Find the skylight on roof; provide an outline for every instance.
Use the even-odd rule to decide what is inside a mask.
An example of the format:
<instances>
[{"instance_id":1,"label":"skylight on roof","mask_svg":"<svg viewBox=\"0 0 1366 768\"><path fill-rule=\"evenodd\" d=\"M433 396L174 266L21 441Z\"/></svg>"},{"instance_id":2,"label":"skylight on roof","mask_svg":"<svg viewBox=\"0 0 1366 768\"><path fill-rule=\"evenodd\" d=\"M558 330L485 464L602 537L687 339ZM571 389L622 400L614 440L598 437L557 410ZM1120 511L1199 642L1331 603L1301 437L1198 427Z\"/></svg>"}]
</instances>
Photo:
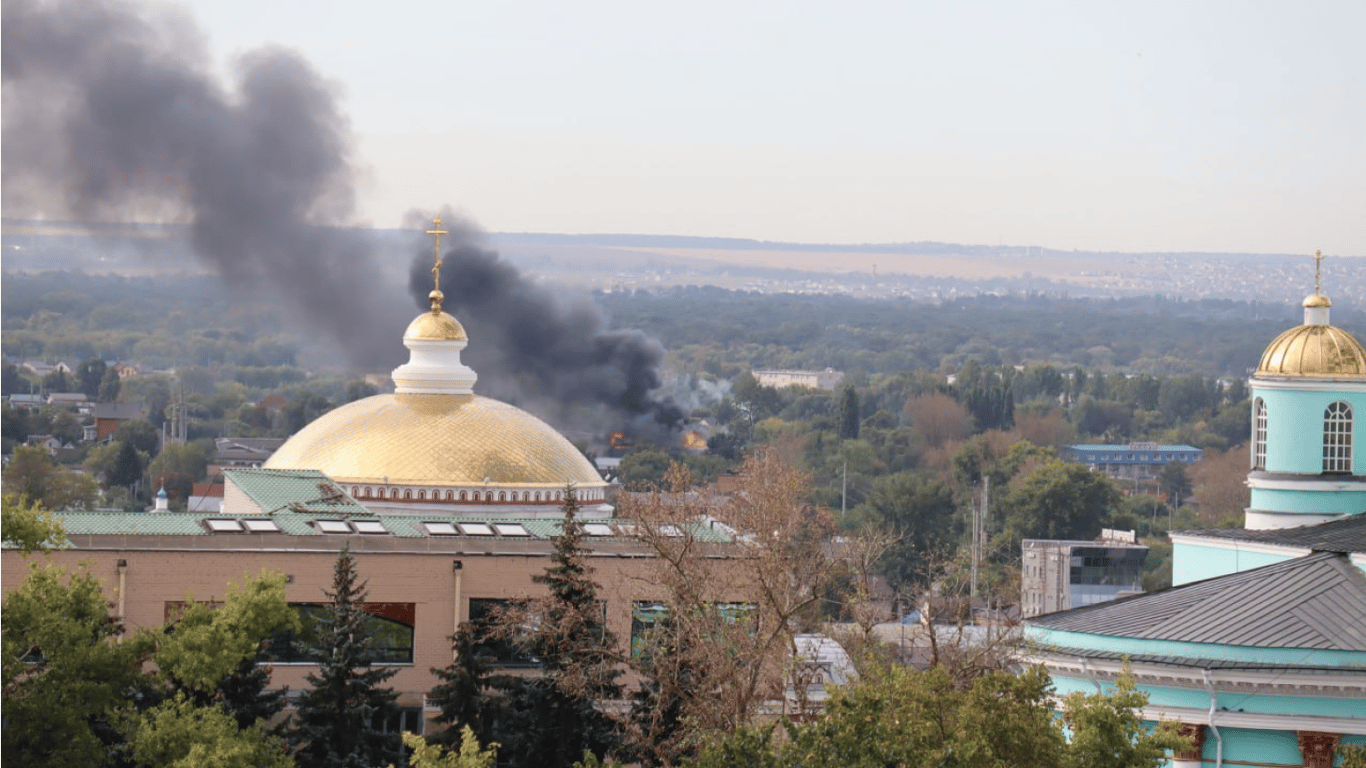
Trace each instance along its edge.
<instances>
[{"instance_id":1,"label":"skylight on roof","mask_svg":"<svg viewBox=\"0 0 1366 768\"><path fill-rule=\"evenodd\" d=\"M513 523L511 524L494 524L498 534L504 536L530 536L529 532L520 524Z\"/></svg>"},{"instance_id":2,"label":"skylight on roof","mask_svg":"<svg viewBox=\"0 0 1366 768\"><path fill-rule=\"evenodd\" d=\"M482 523L460 523L459 527L465 535L476 536L490 536L494 533L492 529L489 525Z\"/></svg>"},{"instance_id":3,"label":"skylight on roof","mask_svg":"<svg viewBox=\"0 0 1366 768\"><path fill-rule=\"evenodd\" d=\"M429 535L456 535L458 532L453 524L446 522L426 522L424 525Z\"/></svg>"},{"instance_id":4,"label":"skylight on roof","mask_svg":"<svg viewBox=\"0 0 1366 768\"><path fill-rule=\"evenodd\" d=\"M664 536L669 537L683 537L683 531L677 526L670 524L664 524L659 527L659 533Z\"/></svg>"},{"instance_id":5,"label":"skylight on roof","mask_svg":"<svg viewBox=\"0 0 1366 768\"><path fill-rule=\"evenodd\" d=\"M212 532L241 532L243 529L241 524L238 520L232 519L206 519L205 523Z\"/></svg>"},{"instance_id":6,"label":"skylight on roof","mask_svg":"<svg viewBox=\"0 0 1366 768\"><path fill-rule=\"evenodd\" d=\"M347 522L339 520L314 520L314 526L321 532L329 534L346 534L351 532L351 527Z\"/></svg>"},{"instance_id":7,"label":"skylight on roof","mask_svg":"<svg viewBox=\"0 0 1366 768\"><path fill-rule=\"evenodd\" d=\"M281 529L274 520L266 519L256 519L246 518L241 521L248 531L255 532L277 532Z\"/></svg>"},{"instance_id":8,"label":"skylight on roof","mask_svg":"<svg viewBox=\"0 0 1366 768\"><path fill-rule=\"evenodd\" d=\"M357 532L363 534L387 534L389 532L382 522L375 520L360 520L351 522Z\"/></svg>"},{"instance_id":9,"label":"skylight on roof","mask_svg":"<svg viewBox=\"0 0 1366 768\"><path fill-rule=\"evenodd\" d=\"M614 532L610 525L602 523L587 523L583 525L584 532L590 536L612 536Z\"/></svg>"}]
</instances>

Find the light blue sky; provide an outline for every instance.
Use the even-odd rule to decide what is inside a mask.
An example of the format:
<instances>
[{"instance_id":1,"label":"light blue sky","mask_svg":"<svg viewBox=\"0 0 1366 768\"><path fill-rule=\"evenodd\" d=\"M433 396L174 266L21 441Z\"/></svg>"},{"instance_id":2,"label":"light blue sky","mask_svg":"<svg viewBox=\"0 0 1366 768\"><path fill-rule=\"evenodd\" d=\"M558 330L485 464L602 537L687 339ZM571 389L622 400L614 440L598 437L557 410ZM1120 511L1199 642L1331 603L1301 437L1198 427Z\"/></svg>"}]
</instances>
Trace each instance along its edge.
<instances>
[{"instance_id":1,"label":"light blue sky","mask_svg":"<svg viewBox=\"0 0 1366 768\"><path fill-rule=\"evenodd\" d=\"M452 204L492 231L615 232L727 236L808 242L952 241L1109 250L1208 250L1366 255L1366 2L768 2L512 2L196 0L187 4L209 36L216 61L272 41L299 50L339 86L360 140L363 221L392 228L409 208Z\"/></svg>"}]
</instances>

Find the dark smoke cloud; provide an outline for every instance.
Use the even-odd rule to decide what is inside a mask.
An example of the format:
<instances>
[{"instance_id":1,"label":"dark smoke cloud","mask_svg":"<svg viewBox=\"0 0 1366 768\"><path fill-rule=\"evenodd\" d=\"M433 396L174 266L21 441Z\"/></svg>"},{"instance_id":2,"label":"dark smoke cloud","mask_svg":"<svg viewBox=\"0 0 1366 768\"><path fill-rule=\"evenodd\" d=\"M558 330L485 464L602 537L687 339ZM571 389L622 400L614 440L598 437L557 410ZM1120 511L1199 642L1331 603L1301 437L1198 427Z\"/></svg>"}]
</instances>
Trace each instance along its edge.
<instances>
[{"instance_id":1,"label":"dark smoke cloud","mask_svg":"<svg viewBox=\"0 0 1366 768\"><path fill-rule=\"evenodd\" d=\"M451 234L444 239L441 284L445 310L456 316L466 328L471 340L465 356L479 375L478 389L501 399L539 402L538 411L554 410L551 416L562 424L591 424L603 407L620 421L626 420L638 436L643 433L663 441L682 418L682 412L673 402L656 399L651 393L661 385L660 371L666 353L661 343L638 330L611 330L603 313L588 300L563 297L538 284L483 244L484 238L476 228L445 211L444 226ZM432 288L430 246L414 258L410 274L410 292L418 306L428 307L427 297Z\"/></svg>"},{"instance_id":2,"label":"dark smoke cloud","mask_svg":"<svg viewBox=\"0 0 1366 768\"><path fill-rule=\"evenodd\" d=\"M257 50L238 59L229 84L218 79L205 58L203 37L191 20L175 11L113 0L4 0L0 62L3 78L3 194L6 214L120 220L188 215L194 251L230 284L242 290L268 291L345 350L358 371L390 368L404 356L398 337L411 314L399 291L376 290L375 242L360 231L333 228L350 220L354 206L354 140L333 88L295 53L274 47ZM480 374L480 391L518 401L565 425L601 408L662 430L679 420L678 408L653 398L665 350L639 331L612 331L592 304L561 301L478 244L477 233L468 225L459 230L443 277L448 306L468 325L474 340L468 356ZM425 308L430 264L423 258L414 264L414 293Z\"/></svg>"},{"instance_id":3,"label":"dark smoke cloud","mask_svg":"<svg viewBox=\"0 0 1366 768\"><path fill-rule=\"evenodd\" d=\"M4 0L0 68L3 72L3 195L7 215L42 213L88 219L189 214L194 251L237 289L270 289L354 357L354 365L365 370L400 356L392 337L403 318L373 296L373 243L359 231L329 228L350 219L354 203L353 141L348 120L339 109L333 89L296 53L274 47L253 51L237 61L230 89L211 73L199 31L189 19L172 11L116 2ZM388 351L387 359L375 360L377 350Z\"/></svg>"}]
</instances>

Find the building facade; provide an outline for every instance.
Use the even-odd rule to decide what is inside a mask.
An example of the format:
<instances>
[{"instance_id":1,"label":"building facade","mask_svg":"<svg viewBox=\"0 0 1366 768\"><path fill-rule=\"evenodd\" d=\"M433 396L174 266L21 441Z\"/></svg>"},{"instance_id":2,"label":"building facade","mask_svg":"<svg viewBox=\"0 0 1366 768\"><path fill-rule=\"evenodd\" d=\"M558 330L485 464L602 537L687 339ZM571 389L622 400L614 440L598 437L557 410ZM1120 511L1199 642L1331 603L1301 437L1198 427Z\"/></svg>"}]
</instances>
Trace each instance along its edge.
<instances>
[{"instance_id":1,"label":"building facade","mask_svg":"<svg viewBox=\"0 0 1366 768\"><path fill-rule=\"evenodd\" d=\"M1022 542L1021 613L1024 618L1099 603L1142 592L1142 570L1149 548L1136 543L1134 531L1105 531L1095 541L1075 541L1026 539Z\"/></svg>"},{"instance_id":2,"label":"building facade","mask_svg":"<svg viewBox=\"0 0 1366 768\"><path fill-rule=\"evenodd\" d=\"M1304 323L1281 334L1267 347L1251 380L1252 416L1248 482L1251 492L1244 529L1173 532L1173 588L1026 620L1024 662L1045 664L1059 693L1104 690L1129 664L1138 684L1149 696L1148 720L1175 719L1195 741L1195 748L1174 758L1175 766L1230 765L1331 767L1340 744L1366 744L1366 483L1357 449L1363 430L1355 417L1366 403L1366 353L1354 336L1329 324L1330 300L1316 291L1304 301Z\"/></svg>"}]
</instances>

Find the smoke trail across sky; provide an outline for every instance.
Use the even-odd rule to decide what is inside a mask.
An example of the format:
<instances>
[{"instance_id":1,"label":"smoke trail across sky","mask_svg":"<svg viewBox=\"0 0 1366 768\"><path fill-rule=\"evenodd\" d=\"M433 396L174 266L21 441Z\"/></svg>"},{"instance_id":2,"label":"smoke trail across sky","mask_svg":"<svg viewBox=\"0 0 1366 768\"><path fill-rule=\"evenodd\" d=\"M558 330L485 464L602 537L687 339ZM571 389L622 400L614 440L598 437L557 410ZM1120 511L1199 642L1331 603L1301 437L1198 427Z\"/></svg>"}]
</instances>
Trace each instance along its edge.
<instances>
[{"instance_id":1,"label":"smoke trail across sky","mask_svg":"<svg viewBox=\"0 0 1366 768\"><path fill-rule=\"evenodd\" d=\"M391 323L401 322L379 302L365 298L373 278L372 243L359 231L333 228L350 220L354 203L353 137L332 88L297 54L277 47L253 51L236 60L230 87L221 83L202 54L203 37L190 19L170 9L118 2L6 0L3 7L3 195L6 214L119 220L189 216L193 251L237 289L275 291L286 306L298 311L314 331L332 337L358 367L370 363Z\"/></svg>"},{"instance_id":2,"label":"smoke trail across sky","mask_svg":"<svg viewBox=\"0 0 1366 768\"><path fill-rule=\"evenodd\" d=\"M575 421L573 410L581 406L603 406L617 417L635 421L634 430L661 438L682 419L682 411L670 401L656 399L651 393L660 386L665 351L661 343L638 330L610 330L606 316L591 302L562 296L537 283L483 244L483 236L475 227L446 211L441 215L451 236L443 243L442 289L445 308L466 326L472 338L467 356L492 395L509 400L538 400L536 410L555 409L558 422ZM416 304L425 307L431 286L431 251L415 255L410 274L410 292ZM409 223L418 226L422 220L414 214Z\"/></svg>"},{"instance_id":3,"label":"smoke trail across sky","mask_svg":"<svg viewBox=\"0 0 1366 768\"><path fill-rule=\"evenodd\" d=\"M77 0L5 0L0 68L3 73L3 200L7 216L119 220L189 218L193 251L231 285L243 291L267 291L349 355L354 370L371 371L398 363L403 351L396 339L411 314L399 295L375 290L375 241L360 230L337 228L352 218L355 199L354 139L333 87L296 53L280 48L257 49L238 58L227 84L213 72L200 31L190 18L165 6ZM647 422L656 428L679 420L677 407L653 399L665 350L640 331L609 330L602 314L589 302L563 302L479 245L472 225L460 229L442 288L476 338L468 354L479 370L481 391L518 400L553 418L588 407ZM430 284L414 290L422 307Z\"/></svg>"}]
</instances>

